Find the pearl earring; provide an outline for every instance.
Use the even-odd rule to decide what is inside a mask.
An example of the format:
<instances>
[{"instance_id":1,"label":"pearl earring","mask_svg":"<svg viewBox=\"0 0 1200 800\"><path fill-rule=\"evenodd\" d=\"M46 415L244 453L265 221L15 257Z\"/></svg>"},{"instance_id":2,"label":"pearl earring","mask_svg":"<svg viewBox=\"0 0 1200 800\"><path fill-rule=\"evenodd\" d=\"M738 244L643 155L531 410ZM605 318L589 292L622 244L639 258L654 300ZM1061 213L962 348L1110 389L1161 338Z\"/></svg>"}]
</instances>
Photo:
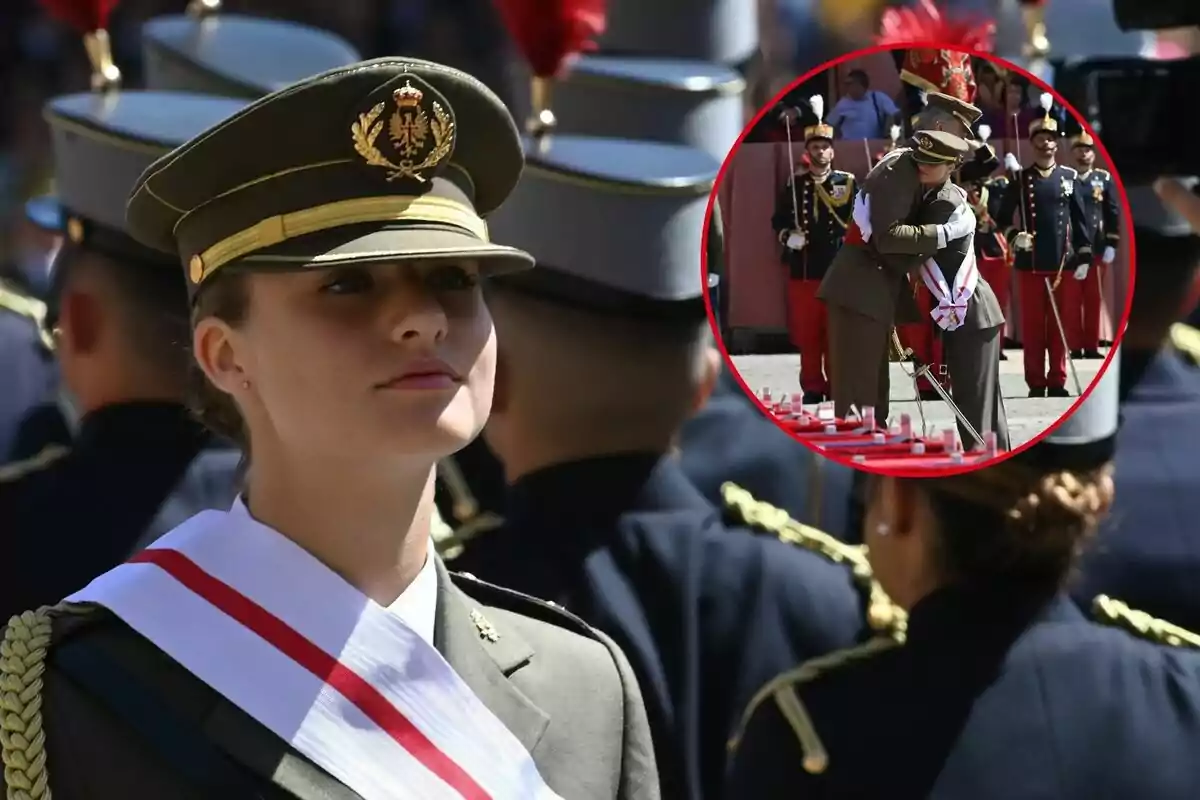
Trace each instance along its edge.
<instances>
[{"instance_id":1,"label":"pearl earring","mask_svg":"<svg viewBox=\"0 0 1200 800\"><path fill-rule=\"evenodd\" d=\"M251 385L249 380L243 380L240 386L244 389L249 389Z\"/></svg>"},{"instance_id":2,"label":"pearl earring","mask_svg":"<svg viewBox=\"0 0 1200 800\"><path fill-rule=\"evenodd\" d=\"M876 530L877 535L884 537L888 536L890 533L890 526L886 523L878 523Z\"/></svg>"}]
</instances>

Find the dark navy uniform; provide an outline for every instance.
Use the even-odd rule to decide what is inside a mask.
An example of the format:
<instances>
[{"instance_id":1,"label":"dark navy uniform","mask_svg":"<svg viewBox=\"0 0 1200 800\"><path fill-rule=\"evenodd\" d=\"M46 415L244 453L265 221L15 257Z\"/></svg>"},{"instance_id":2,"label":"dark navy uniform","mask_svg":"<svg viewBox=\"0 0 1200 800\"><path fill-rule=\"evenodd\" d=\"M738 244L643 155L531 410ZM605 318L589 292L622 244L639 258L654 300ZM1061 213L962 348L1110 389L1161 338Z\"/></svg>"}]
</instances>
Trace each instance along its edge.
<instances>
[{"instance_id":1,"label":"dark navy uniform","mask_svg":"<svg viewBox=\"0 0 1200 800\"><path fill-rule=\"evenodd\" d=\"M1103 273L1115 259L1120 239L1121 223L1115 182L1108 171L1096 167L1079 174L1079 183L1083 190L1082 197L1088 229L1088 237L1093 244L1093 262L1087 274L1079 284L1078 308L1070 309L1076 320L1068 334L1073 337L1072 348L1075 356L1095 359L1103 357L1100 352L1102 314L1104 310L1103 295ZM1093 141L1089 134L1084 133L1074 138L1074 147L1093 147Z\"/></svg>"},{"instance_id":2,"label":"dark navy uniform","mask_svg":"<svg viewBox=\"0 0 1200 800\"><path fill-rule=\"evenodd\" d=\"M1093 168L1085 172L1078 173L1078 180L1083 189L1081 197L1087 231L1087 240L1093 243L1093 249L1098 250L1105 246L1115 247L1119 244L1121 226L1116 187L1111 174L1104 169Z\"/></svg>"},{"instance_id":3,"label":"dark navy uniform","mask_svg":"<svg viewBox=\"0 0 1200 800\"><path fill-rule=\"evenodd\" d=\"M1200 636L1162 623L1108 598L1095 598L1093 622L1066 596L1049 588L1041 593L1000 582L951 581L920 599L909 613L905 642L881 639L799 665L766 685L751 703L731 744L733 755L726 796L753 798L933 798L937 800L1035 798L1082 800L1101 797L1175 800L1193 796L1200 781L1200 763L1193 757L1200 740ZM1084 404L1085 418L1060 434L1061 428L1023 456L1046 464L1093 468L1111 458L1116 425L1118 381L1113 368Z\"/></svg>"},{"instance_id":4,"label":"dark navy uniform","mask_svg":"<svg viewBox=\"0 0 1200 800\"><path fill-rule=\"evenodd\" d=\"M833 169L827 175L819 177L810 172L792 176L778 194L771 223L781 246L781 261L788 269L787 320L789 339L801 356L799 380L805 403L819 403L829 396L828 341L828 325L825 304L817 296L821 282L842 245L851 216L856 188L854 176L848 172ZM833 127L820 123L805 130L805 144L819 139L833 140ZM794 239L797 234L804 239L799 250L788 246L789 239Z\"/></svg>"},{"instance_id":5,"label":"dark navy uniform","mask_svg":"<svg viewBox=\"0 0 1200 800\"><path fill-rule=\"evenodd\" d=\"M975 151L971 160L967 161L958 171L958 178L955 182L963 185L970 183L975 183L987 180L999 167L1000 163L994 148L990 143L984 142Z\"/></svg>"},{"instance_id":6,"label":"dark navy uniform","mask_svg":"<svg viewBox=\"0 0 1200 800\"><path fill-rule=\"evenodd\" d=\"M0 373L3 377L4 389L0 393L0 466L33 455L30 448L53 444L65 444L70 434L60 414L51 426L40 425L37 410L54 398L59 382L57 366L53 357L52 342L44 326L45 304L4 281L0 281Z\"/></svg>"},{"instance_id":7,"label":"dark navy uniform","mask_svg":"<svg viewBox=\"0 0 1200 800\"><path fill-rule=\"evenodd\" d=\"M827 652L835 642L853 643L863 627L862 602L850 568L817 554L723 525L720 512L687 478L674 454L650 451L580 457L545 467L517 479L507 497L504 526L474 538L449 566L562 605L614 638L628 655L646 701L665 798L712 797L720 788L724 743L739 707L762 675L800 653ZM719 166L710 155L680 145L557 135L542 142L529 141L526 171L514 192L488 222L494 237L533 254L539 268L493 279L496 292L516 293L555 307L613 320L635 318L695 336L704 322L704 287L697 275L706 203ZM580 248L577 234L601 216L623 234Z\"/></svg>"},{"instance_id":8,"label":"dark navy uniform","mask_svg":"<svg viewBox=\"0 0 1200 800\"><path fill-rule=\"evenodd\" d=\"M69 447L54 444L0 472L0 509L11 568L0 583L0 616L55 602L127 558L131 552L203 508L228 507L236 492L236 469L240 456L203 429L182 402L117 401L86 412ZM144 281L178 274L177 259L134 242L125 228L125 198L140 175L157 157L243 108L242 101L180 93L120 91L110 86L103 95L77 94L52 99L45 110L54 149L56 198L62 210L64 245L52 284L59 289L74 259L91 252ZM180 278L177 316L187 319L187 292ZM47 415L54 409L51 396L40 409Z\"/></svg>"},{"instance_id":9,"label":"dark navy uniform","mask_svg":"<svg viewBox=\"0 0 1200 800\"><path fill-rule=\"evenodd\" d=\"M1018 278L1025 379L1032 396L1067 396L1066 383L1068 349L1062 338L1072 330L1072 309L1078 305L1078 295L1073 274L1077 260L1091 261L1091 243L1082 198L1083 189L1073 168L1057 165L1045 170L1033 165L1016 173L1005 194L995 222L1006 229ZM1059 315L1057 321L1045 285L1047 278L1051 282ZM1021 239L1032 235L1029 249L1023 249Z\"/></svg>"},{"instance_id":10,"label":"dark navy uniform","mask_svg":"<svg viewBox=\"0 0 1200 800\"><path fill-rule=\"evenodd\" d=\"M756 498L786 510L792 518L829 532L844 541L858 541L861 519L851 491L855 470L818 455L783 432L756 407L726 368L712 397L699 413L685 424L680 436L680 461L684 473L711 503L721 504L721 485L732 482L749 490Z\"/></svg>"},{"instance_id":11,"label":"dark navy uniform","mask_svg":"<svg viewBox=\"0 0 1200 800\"><path fill-rule=\"evenodd\" d=\"M1193 630L1200 630L1200 552L1200 476L1196 468L1196 453L1200 451L1200 369L1185 359L1194 358L1171 344L1158 353L1125 399L1115 469L1116 499L1111 517L1083 557L1072 593L1083 604L1100 594L1114 596L1147 613Z\"/></svg>"}]
</instances>

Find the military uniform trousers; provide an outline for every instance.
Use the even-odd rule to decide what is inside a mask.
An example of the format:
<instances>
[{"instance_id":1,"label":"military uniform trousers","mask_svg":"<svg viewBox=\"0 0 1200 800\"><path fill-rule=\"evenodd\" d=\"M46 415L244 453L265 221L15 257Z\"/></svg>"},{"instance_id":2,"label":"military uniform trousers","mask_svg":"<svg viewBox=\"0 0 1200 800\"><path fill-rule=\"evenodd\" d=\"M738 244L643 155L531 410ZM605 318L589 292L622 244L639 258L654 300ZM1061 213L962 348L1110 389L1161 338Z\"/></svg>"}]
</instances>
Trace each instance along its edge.
<instances>
[{"instance_id":1,"label":"military uniform trousers","mask_svg":"<svg viewBox=\"0 0 1200 800\"><path fill-rule=\"evenodd\" d=\"M911 349L916 357L930 366L931 373L938 378L944 387L949 388L949 376L947 371L942 338L930 315L935 305L932 295L918 279L913 279L914 300L923 317L920 321L897 326L897 333L903 346ZM917 379L917 391L932 390L931 382L925 375Z\"/></svg>"},{"instance_id":2,"label":"military uniform trousers","mask_svg":"<svg viewBox=\"0 0 1200 800\"><path fill-rule=\"evenodd\" d=\"M983 437L990 431L995 433L997 447L1006 451L1010 446L1006 416L1002 401L999 371L999 359L1002 349L1004 325L989 328L970 330L965 328L944 334L943 341L952 398L964 416ZM960 437L965 447L971 449L977 444L961 421L958 425Z\"/></svg>"},{"instance_id":3,"label":"military uniform trousers","mask_svg":"<svg viewBox=\"0 0 1200 800\"><path fill-rule=\"evenodd\" d=\"M1078 319L1068 333L1074 332L1075 337L1070 343L1072 350L1095 351L1099 349L1101 338L1101 322L1104 305L1102 300L1103 282L1111 265L1103 263L1101 252L1094 259L1086 277L1078 283L1079 304L1080 312Z\"/></svg>"},{"instance_id":4,"label":"military uniform trousers","mask_svg":"<svg viewBox=\"0 0 1200 800\"><path fill-rule=\"evenodd\" d=\"M873 406L877 420L886 420L889 410L890 376L888 353L891 331L890 325L836 303L827 303L830 348L829 355L831 394L837 415L842 418L848 414L852 405L857 407L860 413L865 406Z\"/></svg>"},{"instance_id":5,"label":"military uniform trousers","mask_svg":"<svg viewBox=\"0 0 1200 800\"><path fill-rule=\"evenodd\" d=\"M1062 319L1063 330L1070 332L1069 319L1078 319L1078 311L1074 317L1066 317L1066 309L1074 302L1074 308L1079 308L1078 281L1066 269L1062 273L1043 271L1018 271L1018 298L1021 308L1021 335L1023 347L1025 380L1030 389L1064 388L1067 376L1067 351L1052 308L1046 286L1047 279L1053 285L1057 276L1062 275L1058 287L1054 289L1054 299ZM1047 354L1050 362L1047 368Z\"/></svg>"},{"instance_id":6,"label":"military uniform trousers","mask_svg":"<svg viewBox=\"0 0 1200 800\"><path fill-rule=\"evenodd\" d=\"M817 298L817 292L821 284L821 280L790 279L788 283L788 313L787 318L789 338L801 355L800 380L802 392L828 395L830 390L828 363L829 359L828 320L825 304Z\"/></svg>"}]
</instances>

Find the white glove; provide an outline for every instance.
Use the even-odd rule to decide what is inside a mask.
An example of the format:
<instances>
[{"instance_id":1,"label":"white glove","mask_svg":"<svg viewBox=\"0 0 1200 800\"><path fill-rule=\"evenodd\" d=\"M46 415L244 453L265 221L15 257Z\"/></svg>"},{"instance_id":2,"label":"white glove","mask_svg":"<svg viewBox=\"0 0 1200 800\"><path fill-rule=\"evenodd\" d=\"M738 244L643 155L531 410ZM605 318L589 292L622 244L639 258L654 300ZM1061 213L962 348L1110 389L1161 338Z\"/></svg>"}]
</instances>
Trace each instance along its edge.
<instances>
[{"instance_id":1,"label":"white glove","mask_svg":"<svg viewBox=\"0 0 1200 800\"><path fill-rule=\"evenodd\" d=\"M1111 246L1107 246L1103 252L1102 259L1103 263L1107 265L1112 263L1115 258L1116 253L1115 248Z\"/></svg>"},{"instance_id":2,"label":"white glove","mask_svg":"<svg viewBox=\"0 0 1200 800\"><path fill-rule=\"evenodd\" d=\"M1010 152L1005 155L1005 165L1008 170L1012 172L1017 172L1021 170L1021 165L1014 153Z\"/></svg>"},{"instance_id":3,"label":"white glove","mask_svg":"<svg viewBox=\"0 0 1200 800\"><path fill-rule=\"evenodd\" d=\"M806 243L806 237L802 232L796 231L792 231L785 240L785 246L790 249L796 251L803 249Z\"/></svg>"},{"instance_id":4,"label":"white glove","mask_svg":"<svg viewBox=\"0 0 1200 800\"><path fill-rule=\"evenodd\" d=\"M946 247L949 242L965 237L973 233L976 228L976 220L973 213L967 205L963 204L956 207L949 220L938 228L938 243L939 249Z\"/></svg>"},{"instance_id":5,"label":"white glove","mask_svg":"<svg viewBox=\"0 0 1200 800\"><path fill-rule=\"evenodd\" d=\"M1028 251L1032 249L1033 243L1033 236L1027 232L1023 231L1016 234L1013 241L1014 248L1024 251Z\"/></svg>"},{"instance_id":6,"label":"white glove","mask_svg":"<svg viewBox=\"0 0 1200 800\"><path fill-rule=\"evenodd\" d=\"M1090 268L1090 264L1086 262L1082 264L1075 270L1074 275L1075 279L1081 281L1086 279Z\"/></svg>"}]
</instances>

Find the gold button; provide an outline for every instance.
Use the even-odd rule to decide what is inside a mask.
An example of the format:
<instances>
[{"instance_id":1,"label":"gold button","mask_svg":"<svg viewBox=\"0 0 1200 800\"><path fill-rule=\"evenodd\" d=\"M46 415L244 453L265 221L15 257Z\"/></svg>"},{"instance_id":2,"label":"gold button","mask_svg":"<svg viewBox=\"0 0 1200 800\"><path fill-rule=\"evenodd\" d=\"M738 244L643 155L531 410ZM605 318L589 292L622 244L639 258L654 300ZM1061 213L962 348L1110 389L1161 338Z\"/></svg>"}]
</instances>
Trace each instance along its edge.
<instances>
[{"instance_id":1,"label":"gold button","mask_svg":"<svg viewBox=\"0 0 1200 800\"><path fill-rule=\"evenodd\" d=\"M189 262L189 276L193 284L199 284L204 276L204 263L202 257L198 254L192 256Z\"/></svg>"},{"instance_id":2,"label":"gold button","mask_svg":"<svg viewBox=\"0 0 1200 800\"><path fill-rule=\"evenodd\" d=\"M76 244L82 243L85 236L84 226L81 220L75 217L70 217L67 222L67 234L70 241Z\"/></svg>"}]
</instances>

